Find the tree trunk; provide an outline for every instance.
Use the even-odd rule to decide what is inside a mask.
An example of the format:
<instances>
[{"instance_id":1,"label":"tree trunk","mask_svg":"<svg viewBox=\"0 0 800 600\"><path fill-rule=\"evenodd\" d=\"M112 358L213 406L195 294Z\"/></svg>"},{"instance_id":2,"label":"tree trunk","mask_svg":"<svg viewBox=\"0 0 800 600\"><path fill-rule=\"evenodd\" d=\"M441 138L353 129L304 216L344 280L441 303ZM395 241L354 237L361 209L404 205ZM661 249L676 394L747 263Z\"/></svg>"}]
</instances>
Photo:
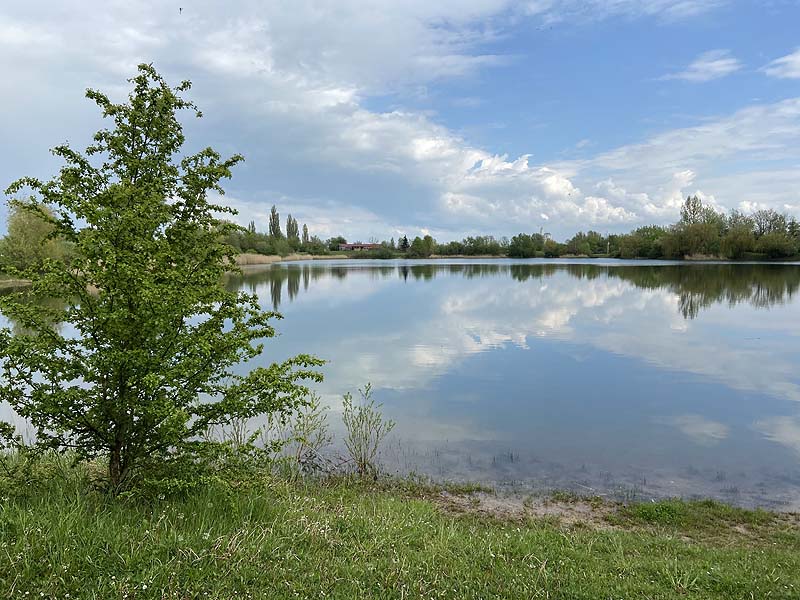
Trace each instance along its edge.
<instances>
[{"instance_id":1,"label":"tree trunk","mask_svg":"<svg viewBox=\"0 0 800 600\"><path fill-rule=\"evenodd\" d=\"M111 487L114 494L118 493L124 474L121 457L121 446L116 444L112 447L109 462L109 475Z\"/></svg>"}]
</instances>

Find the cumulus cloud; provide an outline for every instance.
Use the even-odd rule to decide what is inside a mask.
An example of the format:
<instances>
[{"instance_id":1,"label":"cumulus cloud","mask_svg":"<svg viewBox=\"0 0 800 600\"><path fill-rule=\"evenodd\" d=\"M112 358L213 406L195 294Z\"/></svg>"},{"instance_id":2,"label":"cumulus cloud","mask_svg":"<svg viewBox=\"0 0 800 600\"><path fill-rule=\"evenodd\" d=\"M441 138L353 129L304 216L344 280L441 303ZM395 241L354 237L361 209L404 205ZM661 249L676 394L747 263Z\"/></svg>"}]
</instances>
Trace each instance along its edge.
<instances>
[{"instance_id":1,"label":"cumulus cloud","mask_svg":"<svg viewBox=\"0 0 800 600\"><path fill-rule=\"evenodd\" d=\"M800 47L792 53L774 60L764 67L763 70L768 76L784 79L800 79Z\"/></svg>"},{"instance_id":2,"label":"cumulus cloud","mask_svg":"<svg viewBox=\"0 0 800 600\"><path fill-rule=\"evenodd\" d=\"M682 71L666 75L661 77L662 80L672 80L677 79L692 82L705 82L721 78L740 70L742 66L741 62L730 54L729 50L711 50L700 55Z\"/></svg>"},{"instance_id":3,"label":"cumulus cloud","mask_svg":"<svg viewBox=\"0 0 800 600\"><path fill-rule=\"evenodd\" d=\"M710 446L716 444L725 439L729 436L730 431L729 427L721 423L706 418L700 415L688 414L659 419L659 422L674 426L697 444L705 446Z\"/></svg>"},{"instance_id":4,"label":"cumulus cloud","mask_svg":"<svg viewBox=\"0 0 800 600\"><path fill-rule=\"evenodd\" d=\"M754 424L754 428L763 434L767 439L780 444L792 450L800 456L800 419L788 416L780 416L776 417L772 417L758 421Z\"/></svg>"},{"instance_id":5,"label":"cumulus cloud","mask_svg":"<svg viewBox=\"0 0 800 600\"><path fill-rule=\"evenodd\" d=\"M399 90L434 85L443 78L459 78L509 60L486 49L515 18L563 19L587 5L591 17L686 17L715 8L718 2L609 0L521 3L498 0L387 3L347 0L332 5L303 0L289 4L240 1L224 5L202 0L182 10L157 2L114 2L101 6L72 0L48 9L46 20L37 2L0 7L0 65L6 75L0 83L5 118L0 134L15 141L15 149L0 168L0 178L7 182L24 173L47 177L55 165L43 150L66 139L78 146L99 123L94 109L81 98L85 86L99 87L120 98L137 63L152 60L172 81L188 77L196 83L192 95L210 117L190 125L189 137L248 157L229 187L244 222L262 220L271 203L307 222L322 237L340 229L362 237L385 237L428 230L449 238L482 230L502 234L537 229L546 221L556 237L582 227L626 228L635 223L671 220L686 194L707 192L732 207L749 200L780 207L797 203L785 190L798 188L800 174L783 165L774 181L775 162L800 158L795 140L800 132L800 99L752 107L684 129L670 131L578 161L547 162L528 155L512 156L483 148L420 111L375 108L370 99ZM745 159L754 164L758 177L726 168ZM50 98L60 98L55 110Z\"/></svg>"}]
</instances>

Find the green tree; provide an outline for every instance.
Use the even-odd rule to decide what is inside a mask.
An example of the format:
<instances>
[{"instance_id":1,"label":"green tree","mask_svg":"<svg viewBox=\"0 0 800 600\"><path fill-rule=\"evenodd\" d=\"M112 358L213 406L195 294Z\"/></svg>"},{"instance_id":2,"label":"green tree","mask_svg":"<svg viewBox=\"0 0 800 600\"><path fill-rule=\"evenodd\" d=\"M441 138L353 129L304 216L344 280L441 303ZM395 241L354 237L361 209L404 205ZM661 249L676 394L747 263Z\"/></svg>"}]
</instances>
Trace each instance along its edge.
<instances>
[{"instance_id":1,"label":"green tree","mask_svg":"<svg viewBox=\"0 0 800 600\"><path fill-rule=\"evenodd\" d=\"M406 235L403 236L403 237L399 239L398 248L401 252L405 252L409 249L410 245L408 239Z\"/></svg>"},{"instance_id":2,"label":"green tree","mask_svg":"<svg viewBox=\"0 0 800 600\"><path fill-rule=\"evenodd\" d=\"M427 235L423 238L418 237L420 236L415 237L408 249L408 256L416 258L425 258L431 256L435 250L436 244L435 240L429 235Z\"/></svg>"},{"instance_id":3,"label":"green tree","mask_svg":"<svg viewBox=\"0 0 800 600\"><path fill-rule=\"evenodd\" d=\"M179 154L185 138L176 112L186 109L200 114L183 95L191 87L187 81L172 89L150 65L141 65L126 103L114 104L101 91L86 91L114 126L98 132L85 154L62 145L52 151L66 163L50 182L21 178L5 192L12 195L27 187L36 198L22 205L25 210L40 215L39 200L55 215L50 221L57 234L74 244L73 262L47 261L41 274L32 274L32 294L63 299L63 308L54 309L27 302L17 294L0 298L2 313L25 327L25 334L15 335L7 328L0 331L0 397L36 428L37 445L57 449L74 448L80 457L107 456L110 484L117 492L131 483L136 475L219 447L220 442L199 441L207 429L263 414L290 410L303 403L308 391L301 382L321 378L315 368L321 361L302 354L283 363L243 373L239 364L261 353L261 340L275 335L269 320L276 314L261 311L255 296L225 290L221 280L235 253L221 238L235 227L215 216L235 211L208 202L209 192L224 193L219 182L231 176L231 168L243 159L237 155L225 160L210 147L183 158ZM64 333L50 325L55 322L65 322Z\"/></svg>"},{"instance_id":4,"label":"green tree","mask_svg":"<svg viewBox=\"0 0 800 600\"><path fill-rule=\"evenodd\" d=\"M302 234L302 242L303 246L308 246L310 242L309 232L308 228L306 224L303 225Z\"/></svg>"},{"instance_id":5,"label":"green tree","mask_svg":"<svg viewBox=\"0 0 800 600\"><path fill-rule=\"evenodd\" d=\"M286 221L286 236L289 241L299 244L300 242L299 226L297 221L289 214Z\"/></svg>"},{"instance_id":6,"label":"green tree","mask_svg":"<svg viewBox=\"0 0 800 600\"><path fill-rule=\"evenodd\" d=\"M536 257L544 248L545 239L543 235L539 233L529 235L521 233L511 238L508 248L508 257L529 258Z\"/></svg>"},{"instance_id":7,"label":"green tree","mask_svg":"<svg viewBox=\"0 0 800 600\"><path fill-rule=\"evenodd\" d=\"M728 229L721 241L721 251L724 256L731 259L741 259L747 252L751 252L754 248L755 244L755 239L750 225L744 223L740 223Z\"/></svg>"},{"instance_id":8,"label":"green tree","mask_svg":"<svg viewBox=\"0 0 800 600\"><path fill-rule=\"evenodd\" d=\"M337 236L335 237L329 238L327 242L329 250L334 251L339 251L339 244L346 244L347 240L341 236Z\"/></svg>"},{"instance_id":9,"label":"green tree","mask_svg":"<svg viewBox=\"0 0 800 600\"><path fill-rule=\"evenodd\" d=\"M787 229L787 219L786 215L779 213L772 209L763 209L754 212L751 217L754 224L754 232L757 238L761 237L768 234L785 234Z\"/></svg>"},{"instance_id":10,"label":"green tree","mask_svg":"<svg viewBox=\"0 0 800 600\"><path fill-rule=\"evenodd\" d=\"M797 253L798 249L796 244L792 238L791 238L784 233L776 232L767 233L759 238L756 244L757 250L771 258L780 258L792 256Z\"/></svg>"},{"instance_id":11,"label":"green tree","mask_svg":"<svg viewBox=\"0 0 800 600\"><path fill-rule=\"evenodd\" d=\"M282 237L279 214L275 205L271 207L269 222L269 235L274 238L278 239Z\"/></svg>"},{"instance_id":12,"label":"green tree","mask_svg":"<svg viewBox=\"0 0 800 600\"><path fill-rule=\"evenodd\" d=\"M696 195L687 198L680 211L681 217L681 223L687 225L694 224L702 222L703 206L701 199Z\"/></svg>"},{"instance_id":13,"label":"green tree","mask_svg":"<svg viewBox=\"0 0 800 600\"><path fill-rule=\"evenodd\" d=\"M13 201L9 203L10 210L7 226L7 234L0 243L0 264L3 268L21 271L29 269L40 269L46 259L64 259L66 251L64 241L54 236L55 228L52 222L52 213L42 204Z\"/></svg>"},{"instance_id":14,"label":"green tree","mask_svg":"<svg viewBox=\"0 0 800 600\"><path fill-rule=\"evenodd\" d=\"M563 246L551 238L547 238L544 242L543 249L544 256L547 258L553 258L558 257L562 254L564 250Z\"/></svg>"}]
</instances>

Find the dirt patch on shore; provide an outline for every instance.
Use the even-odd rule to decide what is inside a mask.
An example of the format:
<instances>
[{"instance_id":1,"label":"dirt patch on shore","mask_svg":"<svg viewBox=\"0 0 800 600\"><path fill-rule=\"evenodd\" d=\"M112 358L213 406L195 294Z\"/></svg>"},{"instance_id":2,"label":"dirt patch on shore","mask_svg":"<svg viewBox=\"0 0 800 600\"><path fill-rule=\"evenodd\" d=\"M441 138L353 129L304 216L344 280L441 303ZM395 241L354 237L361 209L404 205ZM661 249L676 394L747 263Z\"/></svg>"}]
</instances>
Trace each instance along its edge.
<instances>
[{"instance_id":1,"label":"dirt patch on shore","mask_svg":"<svg viewBox=\"0 0 800 600\"><path fill-rule=\"evenodd\" d=\"M457 514L471 514L505 520L521 521L531 519L544 519L555 520L566 526L586 526L596 529L616 529L606 518L616 513L616 506L608 503L595 503L580 499L565 501L544 497L531 497L501 496L485 492L479 492L463 495L442 492L435 499L436 504L446 512Z\"/></svg>"}]
</instances>

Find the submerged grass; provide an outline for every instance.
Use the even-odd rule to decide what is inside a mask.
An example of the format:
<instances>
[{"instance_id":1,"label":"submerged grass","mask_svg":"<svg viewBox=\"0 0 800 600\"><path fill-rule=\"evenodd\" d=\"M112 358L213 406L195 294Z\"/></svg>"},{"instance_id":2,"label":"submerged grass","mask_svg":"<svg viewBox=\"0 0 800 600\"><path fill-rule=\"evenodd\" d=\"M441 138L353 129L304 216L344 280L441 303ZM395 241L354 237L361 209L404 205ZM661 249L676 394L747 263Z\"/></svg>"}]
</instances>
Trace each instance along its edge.
<instances>
[{"instance_id":1,"label":"submerged grass","mask_svg":"<svg viewBox=\"0 0 800 600\"><path fill-rule=\"evenodd\" d=\"M620 508L610 529L563 526L551 520L506 521L467 514L455 516L441 512L427 496L438 492L432 484L368 483L350 478L295 484L265 475L236 489L206 487L188 497L145 500L113 499L92 490L86 473L70 478L65 465L56 465L50 482L35 486L35 493L8 489L0 510L0 596L14 598L435 598L800 598L800 532L795 525L767 513L733 509L722 504L673 501ZM721 539L699 535L707 528L721 529L723 525L734 532ZM736 534L739 523L758 535Z\"/></svg>"}]
</instances>

